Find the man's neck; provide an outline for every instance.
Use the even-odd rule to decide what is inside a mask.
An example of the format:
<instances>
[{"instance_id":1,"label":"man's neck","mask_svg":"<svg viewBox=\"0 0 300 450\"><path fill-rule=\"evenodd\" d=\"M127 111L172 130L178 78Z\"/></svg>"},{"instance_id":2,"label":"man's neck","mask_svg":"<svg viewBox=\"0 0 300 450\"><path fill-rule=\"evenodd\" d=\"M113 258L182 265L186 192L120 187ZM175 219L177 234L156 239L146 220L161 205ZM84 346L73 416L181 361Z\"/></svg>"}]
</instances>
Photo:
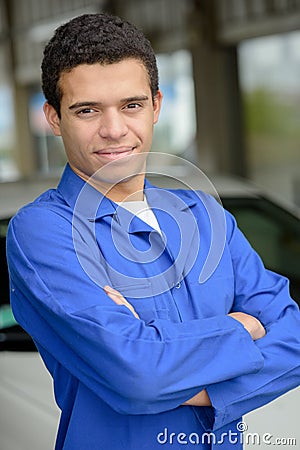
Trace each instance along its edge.
<instances>
[{"instance_id":1,"label":"man's neck","mask_svg":"<svg viewBox=\"0 0 300 450\"><path fill-rule=\"evenodd\" d=\"M121 179L121 175L119 178L113 176L106 170L101 172L101 178L96 171L95 175L90 177L74 167L69 163L72 170L82 179L111 200L115 202L138 201L143 200L144 196L145 168L145 163L143 167L139 167L133 175Z\"/></svg>"},{"instance_id":2,"label":"man's neck","mask_svg":"<svg viewBox=\"0 0 300 450\"><path fill-rule=\"evenodd\" d=\"M111 200L117 203L131 201L142 201L144 198L144 188L145 174L139 174L117 183L112 185L96 178L85 179L81 176L82 179L91 185L105 196Z\"/></svg>"}]
</instances>

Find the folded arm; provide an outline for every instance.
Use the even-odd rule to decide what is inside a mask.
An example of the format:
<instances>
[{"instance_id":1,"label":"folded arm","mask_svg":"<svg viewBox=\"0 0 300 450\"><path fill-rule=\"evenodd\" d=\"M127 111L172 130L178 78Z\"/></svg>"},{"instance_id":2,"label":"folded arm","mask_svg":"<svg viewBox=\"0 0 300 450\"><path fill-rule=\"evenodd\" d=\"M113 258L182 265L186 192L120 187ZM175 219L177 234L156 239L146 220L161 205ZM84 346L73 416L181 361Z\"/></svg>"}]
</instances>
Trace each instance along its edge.
<instances>
[{"instance_id":1,"label":"folded arm","mask_svg":"<svg viewBox=\"0 0 300 450\"><path fill-rule=\"evenodd\" d=\"M265 336L266 332L265 329L258 319L248 314L240 312L236 312L234 313L230 313L229 315L242 324L249 333L253 340L259 339ZM105 286L104 290L109 297L118 305L123 305L127 307L133 314L137 319L140 319L138 315L131 304L127 301L121 293L115 289L109 286ZM183 405L192 406L211 406L211 402L206 390L205 388L198 393L190 399L184 402Z\"/></svg>"},{"instance_id":2,"label":"folded arm","mask_svg":"<svg viewBox=\"0 0 300 450\"><path fill-rule=\"evenodd\" d=\"M114 304L97 284L91 280L83 270L74 251L72 239L72 223L54 212L46 213L37 205L34 209L34 220L27 210L18 215L11 224L8 235L8 257L11 279L13 309L17 320L31 335L43 353L43 349L76 378L119 412L133 414L156 413L173 409L195 395L209 384L250 372L257 372L262 366L262 356L240 323L230 317L221 316L176 323L162 319L156 319L147 323L143 320L133 320L132 313L127 306ZM81 258L89 258L97 264L88 246L83 246ZM245 359L237 359L231 348L238 348L249 356ZM43 234L39 231L45 228L45 223L52 223ZM207 348L211 348L215 358L210 358ZM219 362L227 360L225 367ZM57 243L58 234L60 239L59 249ZM103 270L100 265L95 270ZM123 375L120 384L120 371Z\"/></svg>"}]
</instances>

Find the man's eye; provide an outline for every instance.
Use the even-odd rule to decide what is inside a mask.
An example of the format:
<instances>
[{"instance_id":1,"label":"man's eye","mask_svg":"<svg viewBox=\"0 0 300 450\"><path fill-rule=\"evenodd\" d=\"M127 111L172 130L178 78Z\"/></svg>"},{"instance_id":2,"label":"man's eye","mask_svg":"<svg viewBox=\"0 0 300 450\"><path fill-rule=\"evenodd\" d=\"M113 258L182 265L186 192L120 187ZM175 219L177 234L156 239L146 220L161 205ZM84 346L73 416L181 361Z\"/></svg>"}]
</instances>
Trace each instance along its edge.
<instances>
[{"instance_id":1,"label":"man's eye","mask_svg":"<svg viewBox=\"0 0 300 450\"><path fill-rule=\"evenodd\" d=\"M129 109L137 109L141 107L141 104L137 103L131 103L127 105L126 108Z\"/></svg>"},{"instance_id":2,"label":"man's eye","mask_svg":"<svg viewBox=\"0 0 300 450\"><path fill-rule=\"evenodd\" d=\"M91 108L85 108L80 110L76 113L80 115L85 115L90 114L95 112L95 110Z\"/></svg>"}]
</instances>

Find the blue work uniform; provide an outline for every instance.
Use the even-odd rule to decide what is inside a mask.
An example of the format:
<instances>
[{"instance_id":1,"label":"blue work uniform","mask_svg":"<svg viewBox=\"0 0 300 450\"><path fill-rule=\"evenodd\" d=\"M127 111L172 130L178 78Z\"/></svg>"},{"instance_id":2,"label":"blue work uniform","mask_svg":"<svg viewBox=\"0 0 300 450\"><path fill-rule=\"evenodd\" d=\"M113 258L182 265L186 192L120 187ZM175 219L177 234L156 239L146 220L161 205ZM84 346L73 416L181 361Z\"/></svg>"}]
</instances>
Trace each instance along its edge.
<instances>
[{"instance_id":1,"label":"blue work uniform","mask_svg":"<svg viewBox=\"0 0 300 450\"><path fill-rule=\"evenodd\" d=\"M30 333L54 381L55 398L61 411L56 450L148 450L166 448L239 449L243 446L238 425L242 415L269 402L300 383L300 323L298 306L290 297L287 279L264 268L261 260L237 227L234 218L207 194L185 190L166 190L153 187L146 181L144 190L148 203L155 213L161 233L104 196L76 175L67 165L57 189L49 190L17 213L10 223L7 239L8 260L11 284L11 303L17 321ZM236 311L248 313L258 318L266 329L266 336L254 342L242 324L227 314ZM105 283L118 289L134 307L140 318L136 319L127 307L115 304L102 290ZM182 404L205 388L211 400L212 407L190 407Z\"/></svg>"}]
</instances>

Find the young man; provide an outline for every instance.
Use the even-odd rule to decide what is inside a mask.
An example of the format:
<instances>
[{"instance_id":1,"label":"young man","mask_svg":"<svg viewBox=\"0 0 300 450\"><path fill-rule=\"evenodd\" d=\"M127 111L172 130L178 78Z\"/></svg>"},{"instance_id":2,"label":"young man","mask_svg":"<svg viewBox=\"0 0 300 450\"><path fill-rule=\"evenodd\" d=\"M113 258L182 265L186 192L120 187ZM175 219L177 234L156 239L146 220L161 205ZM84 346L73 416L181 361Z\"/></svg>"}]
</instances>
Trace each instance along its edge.
<instances>
[{"instance_id":1,"label":"young man","mask_svg":"<svg viewBox=\"0 0 300 450\"><path fill-rule=\"evenodd\" d=\"M203 448L239 449L242 445L237 425L242 415L270 401L299 384L300 325L298 308L289 295L288 280L264 269L260 259L237 228L233 217L208 195L186 190L170 191L152 187L144 177L146 157L151 147L153 127L158 120L162 99L159 89L155 56L147 39L131 24L104 14L81 16L60 27L46 47L42 67L43 88L46 99L44 113L55 135L63 137L68 163L58 187L43 194L36 201L20 210L11 222L7 238L12 307L17 320L31 334L46 365L53 377L56 400L62 412L55 449L74 450L132 450L168 448Z\"/></svg>"}]
</instances>

